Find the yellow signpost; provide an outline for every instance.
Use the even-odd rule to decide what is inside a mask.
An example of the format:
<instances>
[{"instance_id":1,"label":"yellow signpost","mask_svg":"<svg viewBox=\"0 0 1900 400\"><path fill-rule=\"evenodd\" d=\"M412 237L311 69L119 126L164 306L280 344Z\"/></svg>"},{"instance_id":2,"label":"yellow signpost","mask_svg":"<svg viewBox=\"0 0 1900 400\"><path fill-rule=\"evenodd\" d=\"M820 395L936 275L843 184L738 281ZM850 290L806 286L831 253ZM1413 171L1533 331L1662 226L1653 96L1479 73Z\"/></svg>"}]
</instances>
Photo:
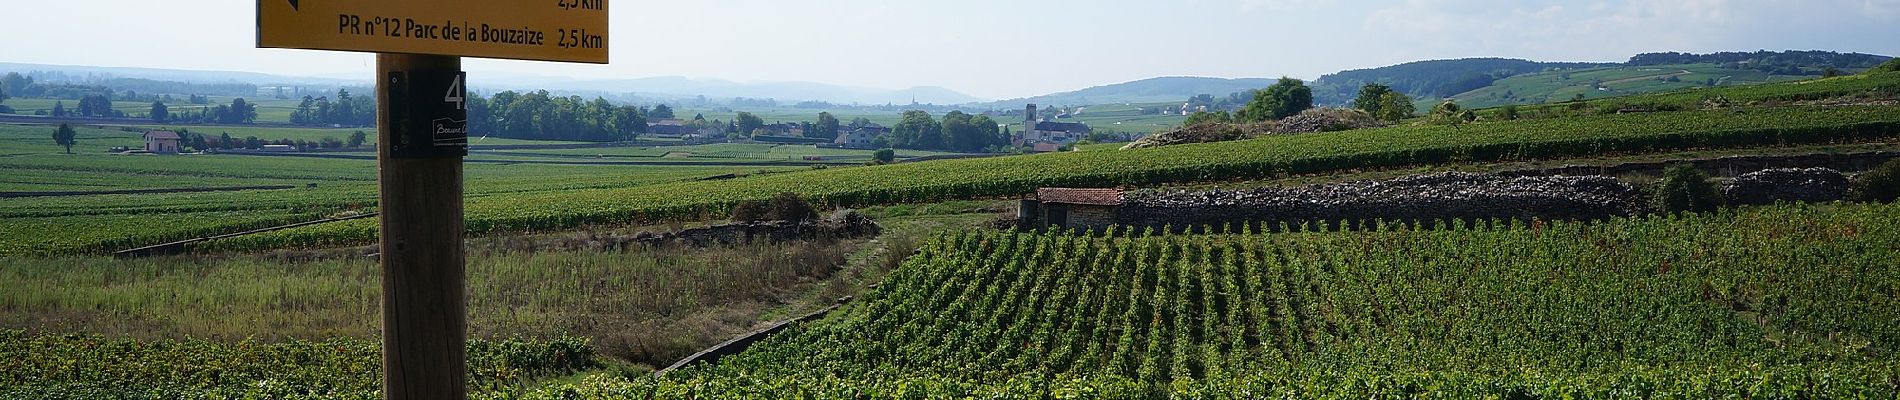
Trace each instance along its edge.
<instances>
[{"instance_id":1,"label":"yellow signpost","mask_svg":"<svg viewBox=\"0 0 1900 400\"><path fill-rule=\"evenodd\" d=\"M419 54L607 64L608 15L607 0L501 0L477 1L430 0L259 0L257 47Z\"/></svg>"},{"instance_id":2,"label":"yellow signpost","mask_svg":"<svg viewBox=\"0 0 1900 400\"><path fill-rule=\"evenodd\" d=\"M466 398L466 290L463 205L463 158L467 150L467 76L461 69L461 56L607 64L607 0L259 0L257 47L377 52L379 206L381 210L379 244L383 289L383 396L389 400Z\"/></svg>"}]
</instances>

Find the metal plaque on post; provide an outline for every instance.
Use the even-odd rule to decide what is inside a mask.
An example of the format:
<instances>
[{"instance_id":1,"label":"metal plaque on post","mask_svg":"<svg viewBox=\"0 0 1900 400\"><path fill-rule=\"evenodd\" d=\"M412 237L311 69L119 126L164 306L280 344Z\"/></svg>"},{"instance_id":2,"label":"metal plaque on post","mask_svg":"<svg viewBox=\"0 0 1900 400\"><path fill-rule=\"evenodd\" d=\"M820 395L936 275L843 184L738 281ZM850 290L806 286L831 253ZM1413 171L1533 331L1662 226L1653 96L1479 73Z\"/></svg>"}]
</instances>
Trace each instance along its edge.
<instances>
[{"instance_id":1,"label":"metal plaque on post","mask_svg":"<svg viewBox=\"0 0 1900 400\"><path fill-rule=\"evenodd\" d=\"M402 158L459 157L467 155L466 73L460 71L414 70L405 72L391 72L382 83L388 86L392 106L382 109L392 123L392 156Z\"/></svg>"}]
</instances>

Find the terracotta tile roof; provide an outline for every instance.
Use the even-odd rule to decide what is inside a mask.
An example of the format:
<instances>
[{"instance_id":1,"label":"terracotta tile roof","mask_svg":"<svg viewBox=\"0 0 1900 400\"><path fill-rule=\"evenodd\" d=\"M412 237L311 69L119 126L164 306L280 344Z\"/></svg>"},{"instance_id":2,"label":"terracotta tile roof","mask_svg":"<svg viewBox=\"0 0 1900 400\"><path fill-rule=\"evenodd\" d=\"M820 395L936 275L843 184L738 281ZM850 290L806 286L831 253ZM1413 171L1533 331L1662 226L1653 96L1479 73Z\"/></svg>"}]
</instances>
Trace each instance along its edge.
<instances>
[{"instance_id":1,"label":"terracotta tile roof","mask_svg":"<svg viewBox=\"0 0 1900 400\"><path fill-rule=\"evenodd\" d=\"M1042 188L1037 190L1037 199L1044 203L1084 205L1115 206L1120 205L1122 200L1122 191L1118 189L1083 189L1061 188Z\"/></svg>"},{"instance_id":2,"label":"terracotta tile roof","mask_svg":"<svg viewBox=\"0 0 1900 400\"><path fill-rule=\"evenodd\" d=\"M147 139L158 139L162 140L166 139L173 140L177 140L181 139L177 133L170 131L149 131L144 134Z\"/></svg>"}]
</instances>

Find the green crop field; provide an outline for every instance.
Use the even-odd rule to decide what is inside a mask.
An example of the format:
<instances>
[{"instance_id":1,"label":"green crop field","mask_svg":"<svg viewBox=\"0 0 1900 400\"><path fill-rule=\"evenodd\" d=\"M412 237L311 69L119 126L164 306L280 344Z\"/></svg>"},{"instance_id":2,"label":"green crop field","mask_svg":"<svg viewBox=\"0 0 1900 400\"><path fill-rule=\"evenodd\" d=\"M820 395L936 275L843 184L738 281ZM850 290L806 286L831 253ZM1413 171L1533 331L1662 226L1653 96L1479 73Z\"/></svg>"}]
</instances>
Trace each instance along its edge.
<instances>
[{"instance_id":1,"label":"green crop field","mask_svg":"<svg viewBox=\"0 0 1900 400\"><path fill-rule=\"evenodd\" d=\"M600 376L546 394L582 398L1543 398L1891 398L1900 393L1900 325L1900 269L1894 268L1900 206L1780 207L1725 214L1615 221L1603 224L1498 222L1439 230L1386 229L1379 232L1133 236L969 232L946 235L928 245L863 300L827 319L769 339L741 355L652 380Z\"/></svg>"},{"instance_id":2,"label":"green crop field","mask_svg":"<svg viewBox=\"0 0 1900 400\"><path fill-rule=\"evenodd\" d=\"M1900 341L1900 272L1892 264L1900 237L1900 205L1772 206L1713 214L1581 223L1501 221L1424 230L1387 225L1378 231L1192 235L1027 233L958 231L939 235L857 302L821 321L797 326L738 355L659 377L613 371L587 372L600 365L587 345L570 339L536 343L475 341L469 345L472 390L480 398L567 399L676 398L1890 398L1900 392L1900 366L1891 355ZM131 340L0 331L0 354L19 361L0 368L0 395L110 396L206 393L227 396L357 398L374 396L376 347L356 339L282 343ZM95 261L85 268L91 279L141 282L164 272L116 273ZM292 269L297 276L342 274L320 263ZM22 271L31 279L56 279L56 269L43 264ZM236 268L210 277L226 281L258 273ZM284 298L261 284L245 296ZM347 267L358 281L374 276L370 267ZM163 301L117 295L97 302ZM537 259L529 255L509 255L514 264ZM517 265L509 273L547 274ZM147 281L140 292L164 290Z\"/></svg>"}]
</instances>

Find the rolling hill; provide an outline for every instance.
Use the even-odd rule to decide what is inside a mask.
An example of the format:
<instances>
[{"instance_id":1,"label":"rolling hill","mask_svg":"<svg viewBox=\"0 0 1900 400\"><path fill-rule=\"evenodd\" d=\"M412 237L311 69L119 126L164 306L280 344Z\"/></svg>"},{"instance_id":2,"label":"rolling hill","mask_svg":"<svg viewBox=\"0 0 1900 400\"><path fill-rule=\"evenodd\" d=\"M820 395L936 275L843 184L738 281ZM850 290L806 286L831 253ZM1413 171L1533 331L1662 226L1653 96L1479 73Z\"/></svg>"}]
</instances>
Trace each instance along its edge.
<instances>
[{"instance_id":1,"label":"rolling hill","mask_svg":"<svg viewBox=\"0 0 1900 400\"><path fill-rule=\"evenodd\" d=\"M1137 103L1157 103L1178 102L1198 94L1226 94L1264 88L1274 83L1275 79L1259 78L1161 77L1093 87L1073 91L995 102L992 106L1008 109L1027 103L1050 105L1091 105Z\"/></svg>"},{"instance_id":2,"label":"rolling hill","mask_svg":"<svg viewBox=\"0 0 1900 400\"><path fill-rule=\"evenodd\" d=\"M1685 64L1679 65L1626 66L1543 72L1519 75L1501 79L1488 86L1454 95L1449 98L1464 106L1480 108L1516 104L1533 104L1568 101L1580 95L1587 99L1591 99L1668 91L1700 87L1756 84L1813 78L1805 75L1776 75L1758 71L1723 68L1716 64Z\"/></svg>"}]
</instances>

